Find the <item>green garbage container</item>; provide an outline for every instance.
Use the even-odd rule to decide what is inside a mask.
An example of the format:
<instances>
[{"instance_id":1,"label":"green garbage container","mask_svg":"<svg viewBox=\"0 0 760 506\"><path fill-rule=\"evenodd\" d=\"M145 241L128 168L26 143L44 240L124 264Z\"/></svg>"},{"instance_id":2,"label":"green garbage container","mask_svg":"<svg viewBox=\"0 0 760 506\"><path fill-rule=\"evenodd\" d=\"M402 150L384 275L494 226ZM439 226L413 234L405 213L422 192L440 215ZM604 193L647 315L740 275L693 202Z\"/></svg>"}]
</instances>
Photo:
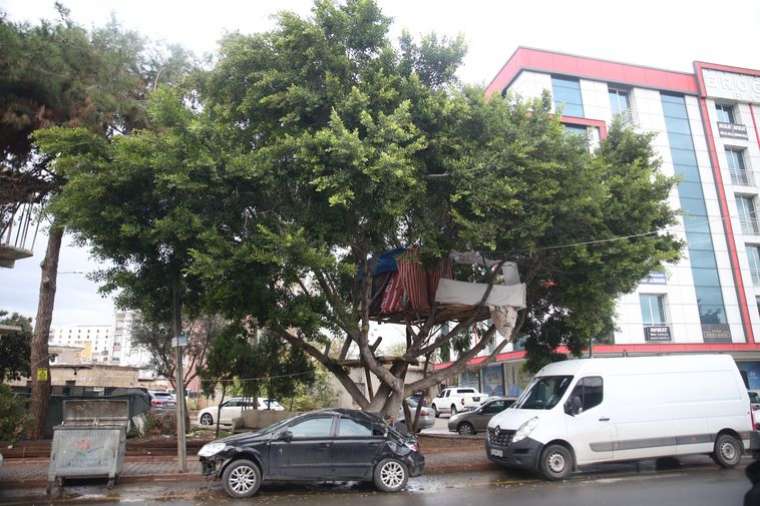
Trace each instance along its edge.
<instances>
[{"instance_id":1,"label":"green garbage container","mask_svg":"<svg viewBox=\"0 0 760 506\"><path fill-rule=\"evenodd\" d=\"M99 399L63 400L63 422L54 428L48 476L48 493L50 494L56 485L61 493L65 478L107 478L109 489L114 485L122 469L126 446L126 434L129 421L129 402L125 400Z\"/></svg>"}]
</instances>

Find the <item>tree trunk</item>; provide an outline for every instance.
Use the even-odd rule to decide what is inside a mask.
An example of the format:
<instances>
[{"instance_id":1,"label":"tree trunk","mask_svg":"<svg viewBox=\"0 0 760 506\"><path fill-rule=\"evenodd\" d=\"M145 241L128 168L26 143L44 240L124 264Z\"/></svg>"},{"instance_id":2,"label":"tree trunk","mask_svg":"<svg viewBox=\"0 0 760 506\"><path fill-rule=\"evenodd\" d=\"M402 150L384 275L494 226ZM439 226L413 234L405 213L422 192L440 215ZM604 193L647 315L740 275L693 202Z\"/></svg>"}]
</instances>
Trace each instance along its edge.
<instances>
[{"instance_id":1,"label":"tree trunk","mask_svg":"<svg viewBox=\"0 0 760 506\"><path fill-rule=\"evenodd\" d=\"M30 366L32 385L30 408L32 423L29 435L30 439L42 439L45 435L45 423L47 415L50 392L50 374L48 341L55 299L58 264L64 228L54 221L49 232L46 254L41 266L41 278L37 311L34 332L31 344Z\"/></svg>"},{"instance_id":2,"label":"tree trunk","mask_svg":"<svg viewBox=\"0 0 760 506\"><path fill-rule=\"evenodd\" d=\"M219 438L220 426L220 417L221 413L222 405L224 401L226 392L226 382L222 381L222 389L221 398L218 403L217 410L216 422L215 437L217 439Z\"/></svg>"}]
</instances>

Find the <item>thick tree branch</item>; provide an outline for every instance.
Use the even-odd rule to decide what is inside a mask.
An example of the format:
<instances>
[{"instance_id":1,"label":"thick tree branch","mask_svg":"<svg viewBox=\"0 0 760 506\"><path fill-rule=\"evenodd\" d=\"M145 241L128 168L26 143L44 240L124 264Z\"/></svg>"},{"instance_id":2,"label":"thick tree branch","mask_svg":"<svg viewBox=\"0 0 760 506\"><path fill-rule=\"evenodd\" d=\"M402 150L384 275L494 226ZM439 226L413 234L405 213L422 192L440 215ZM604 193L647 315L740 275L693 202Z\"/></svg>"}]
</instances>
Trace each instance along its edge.
<instances>
[{"instance_id":1,"label":"thick tree branch","mask_svg":"<svg viewBox=\"0 0 760 506\"><path fill-rule=\"evenodd\" d=\"M283 339L292 345L301 349L318 361L336 377L351 396L354 401L363 409L367 409L370 404L365 395L359 389L351 378L347 371L336 361L321 352L315 347L307 342L302 338L293 335L280 327L272 326L272 330L278 334Z\"/></svg>"}]
</instances>

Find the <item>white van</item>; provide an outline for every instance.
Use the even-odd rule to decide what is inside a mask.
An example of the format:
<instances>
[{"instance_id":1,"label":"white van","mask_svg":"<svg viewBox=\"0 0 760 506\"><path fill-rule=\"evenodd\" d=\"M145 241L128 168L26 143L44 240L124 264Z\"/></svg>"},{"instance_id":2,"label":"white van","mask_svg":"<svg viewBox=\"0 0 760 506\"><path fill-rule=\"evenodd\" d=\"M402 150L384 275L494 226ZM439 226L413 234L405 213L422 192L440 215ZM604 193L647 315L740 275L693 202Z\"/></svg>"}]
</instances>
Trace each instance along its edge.
<instances>
[{"instance_id":1,"label":"white van","mask_svg":"<svg viewBox=\"0 0 760 506\"><path fill-rule=\"evenodd\" d=\"M719 465L729 468L738 464L744 451L760 449L760 435L753 430L754 422L748 394L735 362L729 355L693 355L626 358L601 358L563 361L548 365L539 372L512 407L493 417L488 424L486 451L490 461L509 467L534 469L548 479L562 479L579 466L604 462L642 459L693 454L710 454Z\"/></svg>"}]
</instances>

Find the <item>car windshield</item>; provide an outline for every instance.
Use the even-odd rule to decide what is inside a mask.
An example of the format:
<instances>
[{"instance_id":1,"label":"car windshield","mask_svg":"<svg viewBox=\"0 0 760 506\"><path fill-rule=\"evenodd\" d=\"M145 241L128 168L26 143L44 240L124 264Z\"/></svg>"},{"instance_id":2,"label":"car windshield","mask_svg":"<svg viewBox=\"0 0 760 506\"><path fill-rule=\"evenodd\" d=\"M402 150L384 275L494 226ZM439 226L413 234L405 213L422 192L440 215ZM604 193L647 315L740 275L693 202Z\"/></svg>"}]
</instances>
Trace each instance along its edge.
<instances>
[{"instance_id":1,"label":"car windshield","mask_svg":"<svg viewBox=\"0 0 760 506\"><path fill-rule=\"evenodd\" d=\"M525 409L548 410L553 408L560 400L567 389L573 378L572 376L543 376L534 378L534 379L525 391L515 403L513 407L520 409Z\"/></svg>"},{"instance_id":2,"label":"car windshield","mask_svg":"<svg viewBox=\"0 0 760 506\"><path fill-rule=\"evenodd\" d=\"M170 394L163 392L157 392L153 394L156 398L157 397L171 398L171 394Z\"/></svg>"}]
</instances>

